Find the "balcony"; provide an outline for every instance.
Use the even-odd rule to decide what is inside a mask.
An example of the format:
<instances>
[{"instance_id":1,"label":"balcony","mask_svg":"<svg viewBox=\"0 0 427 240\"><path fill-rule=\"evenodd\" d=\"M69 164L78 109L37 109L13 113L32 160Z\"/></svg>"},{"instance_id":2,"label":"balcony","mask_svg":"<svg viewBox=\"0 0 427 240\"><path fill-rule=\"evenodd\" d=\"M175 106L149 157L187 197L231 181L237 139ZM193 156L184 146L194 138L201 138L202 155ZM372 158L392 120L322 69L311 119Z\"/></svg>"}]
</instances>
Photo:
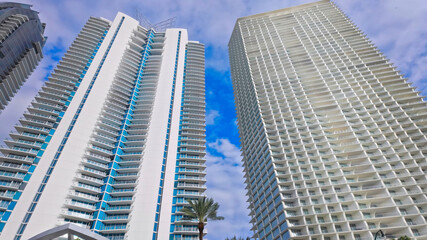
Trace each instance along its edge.
<instances>
[{"instance_id":1,"label":"balcony","mask_svg":"<svg viewBox=\"0 0 427 240\"><path fill-rule=\"evenodd\" d=\"M6 155L0 154L0 159L3 161L11 162L21 164L27 164L31 165L35 159L35 157L25 156L26 157L22 156L13 154L9 154L5 156Z\"/></svg>"},{"instance_id":2,"label":"balcony","mask_svg":"<svg viewBox=\"0 0 427 240\"><path fill-rule=\"evenodd\" d=\"M130 205L122 205L120 206L111 206L106 208L105 211L109 213L109 214L116 213L127 213L131 212L132 208Z\"/></svg>"},{"instance_id":3,"label":"balcony","mask_svg":"<svg viewBox=\"0 0 427 240\"><path fill-rule=\"evenodd\" d=\"M96 210L96 206L88 203L79 202L68 199L66 200L65 201L65 205L69 206L70 207L76 208L83 211L88 211L92 212Z\"/></svg>"},{"instance_id":4,"label":"balcony","mask_svg":"<svg viewBox=\"0 0 427 240\"><path fill-rule=\"evenodd\" d=\"M91 214L86 214L72 211L64 210L60 214L67 218L79 221L93 221L92 217L94 216Z\"/></svg>"},{"instance_id":5,"label":"balcony","mask_svg":"<svg viewBox=\"0 0 427 240\"><path fill-rule=\"evenodd\" d=\"M81 191L90 192L92 194L100 194L101 192L101 188L99 187L97 187L83 183L78 182L74 182L73 184L74 188L79 189Z\"/></svg>"},{"instance_id":6,"label":"balcony","mask_svg":"<svg viewBox=\"0 0 427 240\"><path fill-rule=\"evenodd\" d=\"M70 196L75 199L80 200L92 202L94 203L99 201L99 197L95 195L85 193L81 192L73 191L69 191L69 196Z\"/></svg>"},{"instance_id":7,"label":"balcony","mask_svg":"<svg viewBox=\"0 0 427 240\"><path fill-rule=\"evenodd\" d=\"M21 183L16 182L12 182L4 181L0 180L0 189L12 190L16 190L15 191L19 188L20 184Z\"/></svg>"},{"instance_id":8,"label":"balcony","mask_svg":"<svg viewBox=\"0 0 427 240\"><path fill-rule=\"evenodd\" d=\"M120 224L116 225L111 224L113 225L104 225L100 230L100 232L104 234L113 233L121 233L125 232L130 228L125 224Z\"/></svg>"}]
</instances>

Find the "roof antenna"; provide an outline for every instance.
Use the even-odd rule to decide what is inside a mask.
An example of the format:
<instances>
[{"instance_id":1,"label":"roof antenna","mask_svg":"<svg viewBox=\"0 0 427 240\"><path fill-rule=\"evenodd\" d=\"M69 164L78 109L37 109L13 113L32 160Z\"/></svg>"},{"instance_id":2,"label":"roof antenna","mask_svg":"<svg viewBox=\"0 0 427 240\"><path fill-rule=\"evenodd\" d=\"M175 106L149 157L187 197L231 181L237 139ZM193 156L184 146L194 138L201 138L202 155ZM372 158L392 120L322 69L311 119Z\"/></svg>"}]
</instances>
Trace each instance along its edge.
<instances>
[{"instance_id":1,"label":"roof antenna","mask_svg":"<svg viewBox=\"0 0 427 240\"><path fill-rule=\"evenodd\" d=\"M157 32L163 32L167 29L169 28L173 28L175 26L176 18L177 17L174 17L161 21L157 23L152 23L137 9L135 9L135 11L134 15L136 20L138 20L141 26L149 30L150 29L152 29L156 31Z\"/></svg>"}]
</instances>

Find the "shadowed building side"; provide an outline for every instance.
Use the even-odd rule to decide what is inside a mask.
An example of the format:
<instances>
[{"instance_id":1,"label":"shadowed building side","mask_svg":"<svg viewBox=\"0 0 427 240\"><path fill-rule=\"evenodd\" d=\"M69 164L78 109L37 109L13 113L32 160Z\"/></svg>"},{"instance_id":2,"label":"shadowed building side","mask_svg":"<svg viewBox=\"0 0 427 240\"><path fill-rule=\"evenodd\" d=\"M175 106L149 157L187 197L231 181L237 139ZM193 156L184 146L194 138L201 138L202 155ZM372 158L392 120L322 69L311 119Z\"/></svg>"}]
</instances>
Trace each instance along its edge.
<instances>
[{"instance_id":1,"label":"shadowed building side","mask_svg":"<svg viewBox=\"0 0 427 240\"><path fill-rule=\"evenodd\" d=\"M17 92L31 73L36 67L43 56L42 49L47 38L43 36L45 25L41 23L37 12L31 9L31 5L16 3L6 3L0 3L0 111L4 109L7 104Z\"/></svg>"}]
</instances>

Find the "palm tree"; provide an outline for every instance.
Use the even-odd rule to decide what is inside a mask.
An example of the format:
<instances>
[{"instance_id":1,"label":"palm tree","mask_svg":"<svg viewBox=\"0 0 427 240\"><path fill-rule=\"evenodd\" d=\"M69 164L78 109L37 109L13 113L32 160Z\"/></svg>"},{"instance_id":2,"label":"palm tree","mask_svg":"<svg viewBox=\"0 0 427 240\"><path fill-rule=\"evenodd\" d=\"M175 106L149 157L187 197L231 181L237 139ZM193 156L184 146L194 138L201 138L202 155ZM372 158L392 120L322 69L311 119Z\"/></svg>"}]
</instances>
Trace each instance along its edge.
<instances>
[{"instance_id":1,"label":"palm tree","mask_svg":"<svg viewBox=\"0 0 427 240\"><path fill-rule=\"evenodd\" d=\"M183 214L183 220L198 220L199 240L203 240L203 234L205 223L208 219L213 220L223 220L224 218L220 216L217 216L217 211L219 208L219 204L214 202L212 198L203 197L202 199L192 200L187 200L189 206L182 207L181 211Z\"/></svg>"},{"instance_id":2,"label":"palm tree","mask_svg":"<svg viewBox=\"0 0 427 240\"><path fill-rule=\"evenodd\" d=\"M228 238L228 237L224 240L244 240L246 239L242 237L238 237L238 238L235 236L231 238ZM250 240L250 237L247 237L246 240Z\"/></svg>"}]
</instances>

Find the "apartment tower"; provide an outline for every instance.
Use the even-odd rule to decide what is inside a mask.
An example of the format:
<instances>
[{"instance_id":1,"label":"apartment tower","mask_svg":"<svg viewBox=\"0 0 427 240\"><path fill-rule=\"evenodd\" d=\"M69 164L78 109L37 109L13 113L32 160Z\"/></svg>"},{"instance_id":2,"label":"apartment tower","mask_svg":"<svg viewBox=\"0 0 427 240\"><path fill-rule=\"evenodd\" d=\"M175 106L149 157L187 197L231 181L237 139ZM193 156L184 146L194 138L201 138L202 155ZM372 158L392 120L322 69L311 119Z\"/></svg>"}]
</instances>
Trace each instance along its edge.
<instances>
[{"instance_id":1,"label":"apartment tower","mask_svg":"<svg viewBox=\"0 0 427 240\"><path fill-rule=\"evenodd\" d=\"M114 21L93 17L89 19L27 110L16 129L5 142L6 146L0 149L0 185L1 239L27 239L41 232L66 223L73 223L91 230L110 239L192 239L198 237L197 225L191 222L182 222L179 211L188 199L196 199L205 195L205 107L204 74L204 46L196 41L189 41L186 29L168 29L161 31L143 28L138 21L119 12Z\"/></svg>"},{"instance_id":2,"label":"apartment tower","mask_svg":"<svg viewBox=\"0 0 427 240\"><path fill-rule=\"evenodd\" d=\"M389 239L407 235L413 239L427 239L427 178L427 109L422 97L358 28L331 2L326 0L237 19L229 44L231 70L243 156L244 168L254 233L260 239L307 239L318 240L373 239L380 229Z\"/></svg>"},{"instance_id":3,"label":"apartment tower","mask_svg":"<svg viewBox=\"0 0 427 240\"><path fill-rule=\"evenodd\" d=\"M7 104L20 88L37 65L43 56L42 51L46 38L43 36L45 25L41 23L37 12L31 9L31 5L18 3L4 2L0 4L0 111L4 109Z\"/></svg>"}]
</instances>

